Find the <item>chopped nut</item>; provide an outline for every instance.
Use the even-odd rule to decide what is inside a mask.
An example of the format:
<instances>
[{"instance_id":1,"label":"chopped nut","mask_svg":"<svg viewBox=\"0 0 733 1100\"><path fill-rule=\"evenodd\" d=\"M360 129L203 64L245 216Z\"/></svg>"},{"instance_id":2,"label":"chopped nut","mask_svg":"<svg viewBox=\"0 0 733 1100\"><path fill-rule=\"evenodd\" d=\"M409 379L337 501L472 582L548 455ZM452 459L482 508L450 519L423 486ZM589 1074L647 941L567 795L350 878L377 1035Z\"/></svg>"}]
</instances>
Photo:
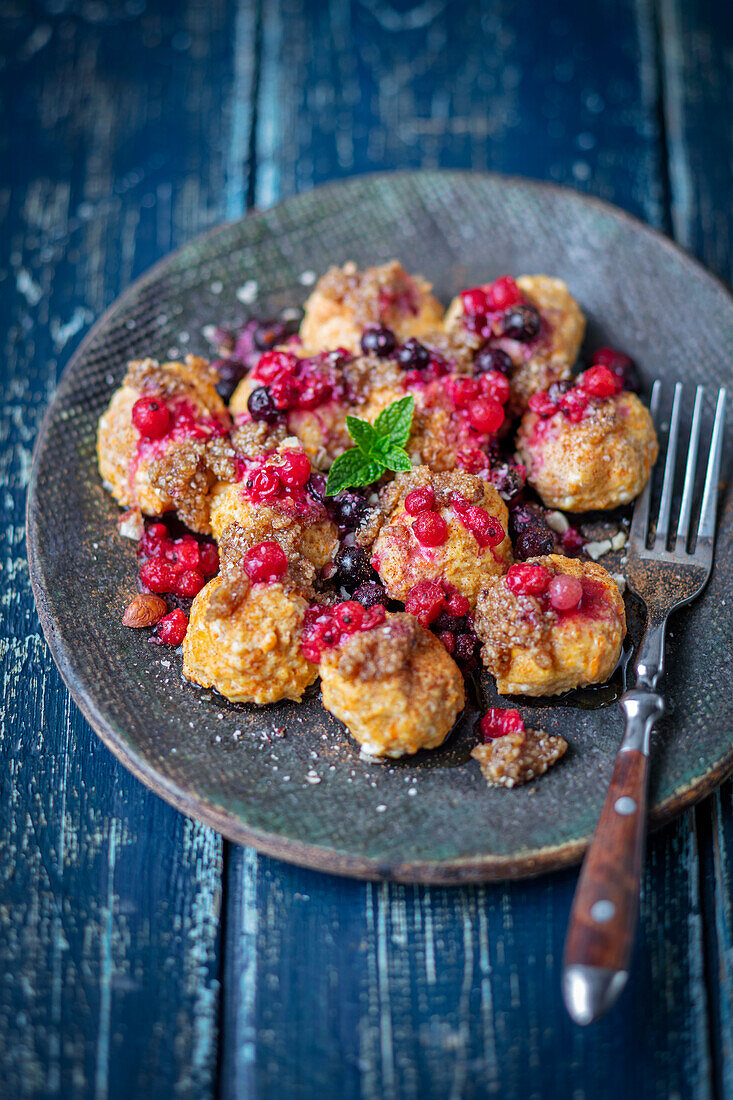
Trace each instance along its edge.
<instances>
[{"instance_id":1,"label":"chopped nut","mask_svg":"<svg viewBox=\"0 0 733 1100\"><path fill-rule=\"evenodd\" d=\"M121 536L137 541L141 538L144 531L144 523L142 515L139 509L130 509L121 514L118 520L118 529Z\"/></svg>"},{"instance_id":2,"label":"chopped nut","mask_svg":"<svg viewBox=\"0 0 733 1100\"><path fill-rule=\"evenodd\" d=\"M123 625L132 628L138 628L151 626L157 623L167 611L167 606L164 600L157 595L141 593L134 597L126 609L122 618Z\"/></svg>"},{"instance_id":3,"label":"chopped nut","mask_svg":"<svg viewBox=\"0 0 733 1100\"><path fill-rule=\"evenodd\" d=\"M478 760L483 775L489 786L503 786L509 788L525 783L543 774L564 755L569 744L560 736L547 734L543 731L527 729L523 732L508 734L494 739L487 743L476 746L471 752L471 756Z\"/></svg>"}]
</instances>

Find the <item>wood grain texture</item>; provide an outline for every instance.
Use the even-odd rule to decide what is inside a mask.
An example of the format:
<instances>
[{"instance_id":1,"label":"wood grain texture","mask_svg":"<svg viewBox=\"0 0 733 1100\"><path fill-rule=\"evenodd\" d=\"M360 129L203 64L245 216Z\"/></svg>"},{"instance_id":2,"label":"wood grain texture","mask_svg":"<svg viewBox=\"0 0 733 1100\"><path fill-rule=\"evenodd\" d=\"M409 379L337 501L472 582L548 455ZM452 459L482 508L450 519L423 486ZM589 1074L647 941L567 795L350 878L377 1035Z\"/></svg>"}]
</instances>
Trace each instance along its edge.
<instances>
[{"instance_id":1,"label":"wood grain texture","mask_svg":"<svg viewBox=\"0 0 733 1100\"><path fill-rule=\"evenodd\" d=\"M685 3L680 0L660 0L659 22L663 61L663 104L667 135L671 205L675 237L729 284L733 281L733 216L730 203L730 185L733 172L733 134L729 121L733 113L733 8L707 0ZM710 992L711 1038L716 1096L733 1097L733 785L731 781L696 811L700 833L705 842L703 865L703 898L705 910L706 972Z\"/></svg>"},{"instance_id":2,"label":"wood grain texture","mask_svg":"<svg viewBox=\"0 0 733 1100\"><path fill-rule=\"evenodd\" d=\"M623 751L618 757L596 832L583 864L572 904L564 955L564 965L587 965L622 972L628 971L638 917L641 870L644 852L647 810L647 783L648 757L637 750ZM630 813L619 812L616 805L619 799L631 800ZM592 911L599 903L605 911L601 920Z\"/></svg>"},{"instance_id":3,"label":"wood grain texture","mask_svg":"<svg viewBox=\"0 0 733 1100\"><path fill-rule=\"evenodd\" d=\"M454 890L367 885L331 879L233 850L230 865L225 989L223 1095L333 1095L376 1097L609 1097L618 1095L702 1097L712 1096L696 827L690 813L649 843L637 950L629 986L621 1003L600 1023L581 1033L564 1014L559 991L562 947L576 874L571 872L523 884ZM469 4L423 3L342 2L321 5L279 0L262 8L262 46L256 117L255 200L262 205L323 180L379 168L438 165L489 168L552 179L609 198L663 229L670 225L659 91L661 80L653 3L570 3L549 17L534 5ZM600 43L614 41L613 62L598 63Z\"/></svg>"},{"instance_id":4,"label":"wood grain texture","mask_svg":"<svg viewBox=\"0 0 733 1100\"><path fill-rule=\"evenodd\" d=\"M225 158L232 87L231 13L223 3L96 5L4 6L0 15L3 178L0 194L4 397L9 416L2 418L2 567L5 577L0 624L3 691L0 883L0 1090L4 1096L122 1097L159 1095L212 1096L217 1048L222 843L214 833L184 818L146 791L117 764L72 706L41 638L29 589L23 542L24 498L35 430L58 373L92 319L150 262L224 214ZM218 80L210 71L216 57Z\"/></svg>"}]
</instances>

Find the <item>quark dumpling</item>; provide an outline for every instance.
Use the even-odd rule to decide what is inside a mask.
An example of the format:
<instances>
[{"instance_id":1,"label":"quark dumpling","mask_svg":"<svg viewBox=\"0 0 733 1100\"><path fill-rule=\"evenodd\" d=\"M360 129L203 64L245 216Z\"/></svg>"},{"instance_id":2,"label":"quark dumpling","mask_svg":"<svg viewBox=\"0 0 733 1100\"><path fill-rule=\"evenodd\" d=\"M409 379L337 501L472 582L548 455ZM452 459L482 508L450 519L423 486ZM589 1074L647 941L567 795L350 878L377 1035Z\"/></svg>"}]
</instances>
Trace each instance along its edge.
<instances>
[{"instance_id":1,"label":"quark dumpling","mask_svg":"<svg viewBox=\"0 0 733 1100\"><path fill-rule=\"evenodd\" d=\"M187 632L183 644L183 676L205 688L213 688L233 702L268 704L284 699L298 701L307 687L315 681L319 670L302 655L300 644L307 603L304 598L287 584L275 582L251 584L243 574L237 581L228 581L221 577L213 578L194 599Z\"/></svg>"},{"instance_id":2,"label":"quark dumpling","mask_svg":"<svg viewBox=\"0 0 733 1100\"><path fill-rule=\"evenodd\" d=\"M548 507L574 512L613 508L633 501L645 486L658 454L657 438L650 413L634 394L615 391L618 384L606 367L593 367L580 376L575 386L565 389L563 383L533 398L522 420L517 437L518 453L526 468L527 479Z\"/></svg>"},{"instance_id":3,"label":"quark dumpling","mask_svg":"<svg viewBox=\"0 0 733 1100\"><path fill-rule=\"evenodd\" d=\"M431 284L420 277L408 274L397 260L361 271L351 262L341 267L333 267L319 279L305 305L305 315L299 332L303 343L310 353L340 347L358 354L363 329L373 326L384 326L390 329L400 341L441 328L443 308L431 293Z\"/></svg>"},{"instance_id":4,"label":"quark dumpling","mask_svg":"<svg viewBox=\"0 0 733 1100\"><path fill-rule=\"evenodd\" d=\"M262 355L252 371L240 382L232 396L229 408L239 425L250 422L282 425L286 434L297 438L313 464L320 470L327 470L339 454L353 444L346 427L346 417L351 402L346 367L350 357L342 351L324 352L310 357L299 345L289 345Z\"/></svg>"},{"instance_id":5,"label":"quark dumpling","mask_svg":"<svg viewBox=\"0 0 733 1100\"><path fill-rule=\"evenodd\" d=\"M211 526L224 562L235 564L251 546L271 540L277 542L285 552L294 579L303 592L309 592L317 572L333 558L338 548L338 532L321 500L310 492L311 465L305 453L290 438L277 449L251 460L242 460L238 466L239 480L230 483L218 482L211 495Z\"/></svg>"},{"instance_id":6,"label":"quark dumpling","mask_svg":"<svg viewBox=\"0 0 733 1100\"><path fill-rule=\"evenodd\" d=\"M99 422L97 444L99 470L105 485L122 506L138 508L147 515L156 516L175 508L183 521L194 531L209 533L209 492L215 480L218 465L233 453L228 437L231 421L227 410L215 389L216 374L205 360L188 355L185 362L159 363L151 358L130 363L122 387L116 391Z\"/></svg>"},{"instance_id":7,"label":"quark dumpling","mask_svg":"<svg viewBox=\"0 0 733 1100\"><path fill-rule=\"evenodd\" d=\"M327 710L343 722L368 755L396 757L439 746L451 730L465 702L463 676L440 641L408 614L395 614L370 629L352 633L341 643L323 651L320 663L323 703Z\"/></svg>"},{"instance_id":8,"label":"quark dumpling","mask_svg":"<svg viewBox=\"0 0 733 1100\"><path fill-rule=\"evenodd\" d=\"M532 394L546 389L553 382L567 377L577 357L585 332L585 317L563 281L546 275L533 275L513 279L506 275L493 283L465 290L451 302L445 318L445 329L455 340L461 340L474 349L476 365L490 361L492 356L503 359L511 387L508 411L513 417L522 414Z\"/></svg>"},{"instance_id":9,"label":"quark dumpling","mask_svg":"<svg viewBox=\"0 0 733 1100\"><path fill-rule=\"evenodd\" d=\"M483 643L482 656L485 667L495 676L499 693L538 696L558 694L582 686L605 682L617 665L626 628L624 603L617 586L610 574L598 564L552 554L513 565L504 577L490 579L478 597L474 619L475 630Z\"/></svg>"},{"instance_id":10,"label":"quark dumpling","mask_svg":"<svg viewBox=\"0 0 733 1100\"><path fill-rule=\"evenodd\" d=\"M427 580L451 587L467 599L471 608L488 578L505 572L513 560L511 544L507 534L508 515L506 506L496 490L478 477L458 471L434 474L424 465L397 477L382 491L380 507L383 523L372 548L372 563L390 596L404 602L416 585Z\"/></svg>"}]
</instances>

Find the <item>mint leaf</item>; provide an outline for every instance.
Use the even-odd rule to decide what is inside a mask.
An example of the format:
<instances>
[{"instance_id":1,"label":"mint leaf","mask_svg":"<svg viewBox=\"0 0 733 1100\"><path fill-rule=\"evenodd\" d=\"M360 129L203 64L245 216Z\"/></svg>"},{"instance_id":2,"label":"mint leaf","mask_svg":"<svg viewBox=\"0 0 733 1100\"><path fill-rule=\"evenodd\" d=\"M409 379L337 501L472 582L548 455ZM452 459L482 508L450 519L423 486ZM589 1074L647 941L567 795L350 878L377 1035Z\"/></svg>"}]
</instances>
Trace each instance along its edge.
<instances>
[{"instance_id":1,"label":"mint leaf","mask_svg":"<svg viewBox=\"0 0 733 1100\"><path fill-rule=\"evenodd\" d=\"M390 447L382 460L388 469L396 473L408 473L412 468L412 463L408 454L401 447Z\"/></svg>"},{"instance_id":2,"label":"mint leaf","mask_svg":"<svg viewBox=\"0 0 733 1100\"><path fill-rule=\"evenodd\" d=\"M330 469L325 490L326 495L332 496L344 489L350 487L360 487L371 483L381 476L386 464L375 458L366 457L358 448L353 448L339 455Z\"/></svg>"},{"instance_id":3,"label":"mint leaf","mask_svg":"<svg viewBox=\"0 0 733 1100\"><path fill-rule=\"evenodd\" d=\"M414 397L410 394L394 402L380 413L374 423L374 428L379 437L388 437L391 443L403 448L408 439L411 428L414 410Z\"/></svg>"},{"instance_id":4,"label":"mint leaf","mask_svg":"<svg viewBox=\"0 0 733 1100\"><path fill-rule=\"evenodd\" d=\"M374 426L366 420L352 416L346 416L346 425L349 433L359 449L366 454L370 452L379 438L379 435Z\"/></svg>"}]
</instances>

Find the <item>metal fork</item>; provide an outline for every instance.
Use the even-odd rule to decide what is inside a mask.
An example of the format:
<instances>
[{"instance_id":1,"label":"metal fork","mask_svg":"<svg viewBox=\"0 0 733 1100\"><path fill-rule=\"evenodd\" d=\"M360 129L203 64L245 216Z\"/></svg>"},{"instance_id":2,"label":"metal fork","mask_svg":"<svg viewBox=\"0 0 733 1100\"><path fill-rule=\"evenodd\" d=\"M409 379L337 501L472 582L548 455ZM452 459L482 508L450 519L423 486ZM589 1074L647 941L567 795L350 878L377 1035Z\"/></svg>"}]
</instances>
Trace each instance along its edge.
<instances>
[{"instance_id":1,"label":"metal fork","mask_svg":"<svg viewBox=\"0 0 733 1100\"><path fill-rule=\"evenodd\" d=\"M671 612L697 598L707 582L712 568L725 410L725 390L719 390L698 527L692 551L688 549L702 419L703 387L697 386L679 517L671 548L668 550L683 385L677 382L673 402L661 498L656 525L650 533L651 477L635 506L628 544L627 579L632 590L646 604L647 622L636 665L636 686L621 697L620 704L626 716L626 728L603 809L583 865L575 893L565 947L562 982L565 1004L572 1018L579 1024L589 1024L611 1007L626 984L637 922L647 811L647 777L651 730L665 711L664 699L657 690L664 668L666 625ZM657 424L662 383L656 381L652 392L651 413Z\"/></svg>"}]
</instances>

